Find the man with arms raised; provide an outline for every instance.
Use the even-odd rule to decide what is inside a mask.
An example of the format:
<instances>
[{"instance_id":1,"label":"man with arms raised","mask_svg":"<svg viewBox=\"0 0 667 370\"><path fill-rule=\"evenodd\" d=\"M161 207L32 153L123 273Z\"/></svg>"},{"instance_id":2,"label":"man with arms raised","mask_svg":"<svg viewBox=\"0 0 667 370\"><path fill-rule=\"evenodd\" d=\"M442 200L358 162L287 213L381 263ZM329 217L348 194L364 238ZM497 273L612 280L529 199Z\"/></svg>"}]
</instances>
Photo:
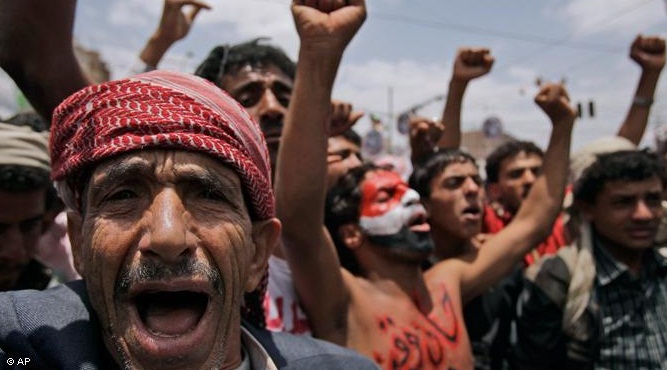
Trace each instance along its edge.
<instances>
[{"instance_id":1,"label":"man with arms raised","mask_svg":"<svg viewBox=\"0 0 667 370\"><path fill-rule=\"evenodd\" d=\"M293 10L301 41L295 85L279 155L276 188L278 213L284 226L284 248L294 275L295 285L315 336L352 348L373 359L384 368L469 369L473 364L470 347L461 314L461 305L484 290L507 273L528 248L547 233L561 206L567 166L562 160L568 156L574 113L562 88L556 85L546 87L535 99L554 122L548 155L552 159L514 223L490 242L496 245L483 249L472 260L452 259L439 264L424 274L420 265L432 250L424 210L415 191L408 188L397 173L364 166L343 177L330 193L332 210L339 225L332 235L343 241L359 267L354 273L341 267L334 244L323 226L326 180L327 111L334 79L345 48L365 18L366 10L363 0L352 0L349 5L319 1L319 12L295 0ZM300 22L309 15L311 22ZM303 173L302 168L310 168L309 174Z\"/></svg>"}]
</instances>

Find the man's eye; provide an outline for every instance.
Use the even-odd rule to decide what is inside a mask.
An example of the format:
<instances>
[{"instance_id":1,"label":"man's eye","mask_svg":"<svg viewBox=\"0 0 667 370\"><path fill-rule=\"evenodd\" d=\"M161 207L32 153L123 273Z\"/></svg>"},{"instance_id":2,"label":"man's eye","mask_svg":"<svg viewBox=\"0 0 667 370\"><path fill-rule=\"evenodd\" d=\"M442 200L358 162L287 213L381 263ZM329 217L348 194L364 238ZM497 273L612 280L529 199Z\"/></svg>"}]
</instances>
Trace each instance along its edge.
<instances>
[{"instance_id":1,"label":"man's eye","mask_svg":"<svg viewBox=\"0 0 667 370\"><path fill-rule=\"evenodd\" d=\"M227 197L222 193L218 191L209 189L205 190L200 193L201 198L209 200L218 201L227 201Z\"/></svg>"},{"instance_id":2,"label":"man's eye","mask_svg":"<svg viewBox=\"0 0 667 370\"><path fill-rule=\"evenodd\" d=\"M508 173L508 177L512 179L517 179L521 177L523 175L524 171L523 169L518 169L520 170L515 170L511 171Z\"/></svg>"},{"instance_id":3,"label":"man's eye","mask_svg":"<svg viewBox=\"0 0 667 370\"><path fill-rule=\"evenodd\" d=\"M40 218L37 218L21 222L19 226L20 230L23 234L27 234L31 232L36 231L41 224L42 222L41 216Z\"/></svg>"},{"instance_id":4,"label":"man's eye","mask_svg":"<svg viewBox=\"0 0 667 370\"><path fill-rule=\"evenodd\" d=\"M109 196L106 199L110 201L118 201L132 199L136 198L136 194L132 191L128 189L123 189L117 191L113 193Z\"/></svg>"},{"instance_id":5,"label":"man's eye","mask_svg":"<svg viewBox=\"0 0 667 370\"><path fill-rule=\"evenodd\" d=\"M285 108L287 108L290 102L291 95L285 95L283 96L278 96L277 98L280 104Z\"/></svg>"},{"instance_id":6,"label":"man's eye","mask_svg":"<svg viewBox=\"0 0 667 370\"><path fill-rule=\"evenodd\" d=\"M619 198L612 202L613 205L620 207L629 207L634 205L636 201L636 199L632 198Z\"/></svg>"},{"instance_id":7,"label":"man's eye","mask_svg":"<svg viewBox=\"0 0 667 370\"><path fill-rule=\"evenodd\" d=\"M450 177L452 178L447 178L444 183L445 188L450 189L456 189L460 187L463 183L465 181L465 177Z\"/></svg>"},{"instance_id":8,"label":"man's eye","mask_svg":"<svg viewBox=\"0 0 667 370\"><path fill-rule=\"evenodd\" d=\"M656 207L661 206L662 202L662 196L659 194L650 194L646 196L645 200L646 204L652 207Z\"/></svg>"},{"instance_id":9,"label":"man's eye","mask_svg":"<svg viewBox=\"0 0 667 370\"><path fill-rule=\"evenodd\" d=\"M377 201L382 203L386 202L391 199L391 195L390 192L386 191L381 191L378 193L377 200Z\"/></svg>"},{"instance_id":10,"label":"man's eye","mask_svg":"<svg viewBox=\"0 0 667 370\"><path fill-rule=\"evenodd\" d=\"M258 103L259 99L259 95L255 94L247 93L240 95L236 97L236 99L242 106L247 108L250 107L254 106Z\"/></svg>"}]
</instances>

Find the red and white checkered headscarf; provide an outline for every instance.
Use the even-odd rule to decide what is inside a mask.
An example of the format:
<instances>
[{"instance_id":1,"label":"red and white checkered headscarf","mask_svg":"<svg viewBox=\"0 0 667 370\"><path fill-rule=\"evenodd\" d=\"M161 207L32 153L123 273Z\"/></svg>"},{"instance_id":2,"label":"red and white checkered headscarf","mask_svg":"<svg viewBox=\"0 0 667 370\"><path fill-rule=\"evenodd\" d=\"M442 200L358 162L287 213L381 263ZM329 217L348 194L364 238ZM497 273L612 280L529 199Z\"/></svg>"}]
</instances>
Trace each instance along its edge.
<instances>
[{"instance_id":1,"label":"red and white checkered headscarf","mask_svg":"<svg viewBox=\"0 0 667 370\"><path fill-rule=\"evenodd\" d=\"M274 199L271 185L270 164L266 143L259 127L250 116L236 101L210 82L192 75L167 71L153 71L128 78L87 87L70 96L56 108L53 115L50 144L53 180L60 181L109 157L136 150L149 148L179 149L205 153L218 159L236 171L250 200L249 207L252 215L261 220L274 217Z\"/></svg>"}]
</instances>

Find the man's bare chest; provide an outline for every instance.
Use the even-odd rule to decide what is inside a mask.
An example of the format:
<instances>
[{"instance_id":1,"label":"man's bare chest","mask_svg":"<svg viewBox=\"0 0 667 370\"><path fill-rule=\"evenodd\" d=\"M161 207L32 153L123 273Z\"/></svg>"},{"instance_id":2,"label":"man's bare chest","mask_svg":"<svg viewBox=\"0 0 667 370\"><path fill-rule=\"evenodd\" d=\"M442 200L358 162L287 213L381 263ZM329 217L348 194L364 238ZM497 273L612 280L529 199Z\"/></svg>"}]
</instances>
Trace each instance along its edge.
<instances>
[{"instance_id":1,"label":"man's bare chest","mask_svg":"<svg viewBox=\"0 0 667 370\"><path fill-rule=\"evenodd\" d=\"M355 318L350 328L352 341L351 346L371 357L384 369L468 369L472 364L472 357L467 333L460 312L457 308L458 300L455 300L446 288L442 287L442 290L434 295L432 305L429 310L422 310L408 298L390 302L377 302L367 305L360 316Z\"/></svg>"}]
</instances>

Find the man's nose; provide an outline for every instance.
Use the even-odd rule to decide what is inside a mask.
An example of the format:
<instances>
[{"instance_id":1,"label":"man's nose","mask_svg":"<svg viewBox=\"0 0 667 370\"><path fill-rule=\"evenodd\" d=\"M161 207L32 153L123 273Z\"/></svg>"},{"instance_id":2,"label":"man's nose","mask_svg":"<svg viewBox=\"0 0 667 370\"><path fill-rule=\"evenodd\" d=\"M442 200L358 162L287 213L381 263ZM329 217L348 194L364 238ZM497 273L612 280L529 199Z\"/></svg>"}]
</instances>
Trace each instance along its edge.
<instances>
[{"instance_id":1,"label":"man's nose","mask_svg":"<svg viewBox=\"0 0 667 370\"><path fill-rule=\"evenodd\" d=\"M348 171L355 168L359 167L362 165L362 161L357 153L352 153L345 159L346 163L346 167Z\"/></svg>"},{"instance_id":2,"label":"man's nose","mask_svg":"<svg viewBox=\"0 0 667 370\"><path fill-rule=\"evenodd\" d=\"M274 122L282 124L284 116L286 112L287 107L283 106L272 91L270 89L266 89L263 94L259 102L258 107L259 123L268 122Z\"/></svg>"},{"instance_id":3,"label":"man's nose","mask_svg":"<svg viewBox=\"0 0 667 370\"><path fill-rule=\"evenodd\" d=\"M481 187L480 186L475 180L475 179L469 176L464 181L463 188L465 193L468 194L475 194L479 193Z\"/></svg>"},{"instance_id":4,"label":"man's nose","mask_svg":"<svg viewBox=\"0 0 667 370\"><path fill-rule=\"evenodd\" d=\"M528 169L524 169L522 177L524 184L532 184L535 182L536 178L535 174L532 170L527 168Z\"/></svg>"},{"instance_id":5,"label":"man's nose","mask_svg":"<svg viewBox=\"0 0 667 370\"><path fill-rule=\"evenodd\" d=\"M650 207L648 206L644 200L639 200L636 204L633 214L633 218L636 220L649 220L653 218L654 216L653 212L652 212Z\"/></svg>"},{"instance_id":6,"label":"man's nose","mask_svg":"<svg viewBox=\"0 0 667 370\"><path fill-rule=\"evenodd\" d=\"M406 190L401 199L401 203L405 206L409 206L420 203L420 197L418 192L413 189L406 186L405 185Z\"/></svg>"},{"instance_id":7,"label":"man's nose","mask_svg":"<svg viewBox=\"0 0 667 370\"><path fill-rule=\"evenodd\" d=\"M3 240L0 244L0 258L14 262L23 262L29 259L28 252L24 245L26 236L22 233L18 224L13 224L0 235Z\"/></svg>"},{"instance_id":8,"label":"man's nose","mask_svg":"<svg viewBox=\"0 0 667 370\"><path fill-rule=\"evenodd\" d=\"M189 217L186 213L183 201L179 195L174 189L168 188L159 193L154 199L147 213L146 230L140 242L139 248L142 253L156 256L167 262L175 262L180 258L190 253L193 253L195 245L187 238L188 230L188 221Z\"/></svg>"}]
</instances>

